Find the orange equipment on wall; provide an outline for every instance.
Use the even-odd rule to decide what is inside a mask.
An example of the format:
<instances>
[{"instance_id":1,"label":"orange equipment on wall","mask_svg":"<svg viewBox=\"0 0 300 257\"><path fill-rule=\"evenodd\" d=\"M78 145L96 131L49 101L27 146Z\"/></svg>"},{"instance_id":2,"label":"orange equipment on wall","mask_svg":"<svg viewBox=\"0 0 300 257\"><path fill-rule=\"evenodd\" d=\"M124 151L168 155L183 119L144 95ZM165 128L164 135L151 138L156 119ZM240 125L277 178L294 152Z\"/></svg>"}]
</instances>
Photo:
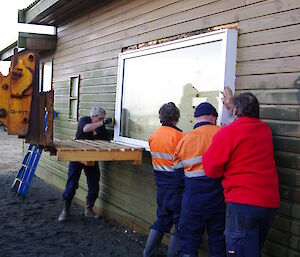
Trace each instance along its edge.
<instances>
[{"instance_id":1,"label":"orange equipment on wall","mask_svg":"<svg viewBox=\"0 0 300 257\"><path fill-rule=\"evenodd\" d=\"M7 76L3 76L0 71L0 121L7 129L9 135L18 135L21 137L25 137L26 142L42 146L51 145L53 140L53 130L48 126L49 130L45 134L45 113L48 112L48 117L53 117L53 91L45 93L39 93L39 57L37 53L33 51L26 51L19 54L16 48L11 62L9 74ZM48 124L52 125L54 119L51 119Z\"/></svg>"}]
</instances>

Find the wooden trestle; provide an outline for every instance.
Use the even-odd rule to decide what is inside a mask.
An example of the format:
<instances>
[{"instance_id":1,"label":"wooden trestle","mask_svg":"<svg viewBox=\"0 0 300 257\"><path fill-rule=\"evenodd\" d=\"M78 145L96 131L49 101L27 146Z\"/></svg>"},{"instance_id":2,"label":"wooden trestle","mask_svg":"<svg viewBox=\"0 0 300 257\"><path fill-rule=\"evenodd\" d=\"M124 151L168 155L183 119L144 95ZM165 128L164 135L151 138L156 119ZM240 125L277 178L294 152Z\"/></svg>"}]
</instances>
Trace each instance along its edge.
<instances>
[{"instance_id":1,"label":"wooden trestle","mask_svg":"<svg viewBox=\"0 0 300 257\"><path fill-rule=\"evenodd\" d=\"M95 161L132 161L136 165L141 164L142 160L142 148L127 146L111 142L100 140L59 140L55 139L53 144L57 157L58 161L77 161L85 164L86 165L93 165Z\"/></svg>"}]
</instances>

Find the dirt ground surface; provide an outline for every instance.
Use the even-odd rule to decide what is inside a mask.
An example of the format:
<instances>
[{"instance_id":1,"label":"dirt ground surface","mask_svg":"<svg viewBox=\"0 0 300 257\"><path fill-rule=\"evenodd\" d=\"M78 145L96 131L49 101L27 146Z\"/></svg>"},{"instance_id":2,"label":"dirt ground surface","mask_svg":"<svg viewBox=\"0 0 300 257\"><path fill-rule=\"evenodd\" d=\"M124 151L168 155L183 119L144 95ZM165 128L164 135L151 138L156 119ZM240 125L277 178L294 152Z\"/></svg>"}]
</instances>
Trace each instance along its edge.
<instances>
[{"instance_id":1,"label":"dirt ground surface","mask_svg":"<svg viewBox=\"0 0 300 257\"><path fill-rule=\"evenodd\" d=\"M0 192L1 196L0 201L0 257L50 256L57 257L63 256L78 257L92 256L111 257L141 257L146 240L145 236L137 234L130 229L116 222L103 219L98 220L85 218L83 214L85 209L73 202L71 209L72 215L69 221L62 223L58 222L57 219L62 207L61 193L55 190L40 179L35 176L26 199L19 198L10 188L16 175L16 171L22 160L22 141L14 136L8 136L6 132L3 132L3 127L0 126ZM158 257L166 256L166 247L162 245L155 256Z\"/></svg>"}]
</instances>

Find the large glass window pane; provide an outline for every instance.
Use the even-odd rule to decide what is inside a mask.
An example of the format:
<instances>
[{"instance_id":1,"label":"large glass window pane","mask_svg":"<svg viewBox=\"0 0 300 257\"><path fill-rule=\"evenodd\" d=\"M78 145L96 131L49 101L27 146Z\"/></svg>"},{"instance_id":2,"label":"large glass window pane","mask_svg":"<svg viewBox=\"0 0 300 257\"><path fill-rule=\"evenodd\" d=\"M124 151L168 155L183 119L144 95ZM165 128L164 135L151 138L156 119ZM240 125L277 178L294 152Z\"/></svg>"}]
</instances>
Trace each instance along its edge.
<instances>
[{"instance_id":1,"label":"large glass window pane","mask_svg":"<svg viewBox=\"0 0 300 257\"><path fill-rule=\"evenodd\" d=\"M122 143L144 147L149 150L148 138L160 125L158 114L159 108L165 103L172 101L179 107L181 114L178 127L186 132L192 129L195 122L193 115L196 106L202 102L207 101L213 104L219 112L218 125L225 125L229 123L232 117L229 110L225 108L220 100L221 96L220 91L224 90L224 85L229 86L234 92L237 42L237 30L224 29L153 46L121 53L119 57L117 95L115 113L116 111L116 125L114 129L114 141Z\"/></svg>"},{"instance_id":2,"label":"large glass window pane","mask_svg":"<svg viewBox=\"0 0 300 257\"><path fill-rule=\"evenodd\" d=\"M178 126L185 131L192 130L194 123L193 114L195 106L204 101L208 101L218 108L219 84L222 83L222 48L221 41L211 42L163 52L126 59L124 65L125 72L123 80L122 114L120 136L143 140L147 140L153 131L159 127L158 110L162 104L171 101L175 103L179 108L181 112L181 117Z\"/></svg>"}]
</instances>

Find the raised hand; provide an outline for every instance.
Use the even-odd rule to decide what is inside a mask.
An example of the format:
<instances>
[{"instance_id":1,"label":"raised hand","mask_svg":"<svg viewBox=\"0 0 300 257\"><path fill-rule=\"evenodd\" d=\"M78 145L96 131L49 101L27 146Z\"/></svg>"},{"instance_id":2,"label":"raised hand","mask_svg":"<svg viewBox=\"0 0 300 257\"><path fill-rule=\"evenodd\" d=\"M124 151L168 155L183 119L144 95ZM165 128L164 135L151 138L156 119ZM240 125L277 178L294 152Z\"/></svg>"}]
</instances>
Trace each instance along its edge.
<instances>
[{"instance_id":1,"label":"raised hand","mask_svg":"<svg viewBox=\"0 0 300 257\"><path fill-rule=\"evenodd\" d=\"M233 97L233 93L231 89L227 86L226 87L225 85L223 93L221 90L221 92L223 96L221 99L222 102L226 108L230 110L232 109Z\"/></svg>"}]
</instances>

